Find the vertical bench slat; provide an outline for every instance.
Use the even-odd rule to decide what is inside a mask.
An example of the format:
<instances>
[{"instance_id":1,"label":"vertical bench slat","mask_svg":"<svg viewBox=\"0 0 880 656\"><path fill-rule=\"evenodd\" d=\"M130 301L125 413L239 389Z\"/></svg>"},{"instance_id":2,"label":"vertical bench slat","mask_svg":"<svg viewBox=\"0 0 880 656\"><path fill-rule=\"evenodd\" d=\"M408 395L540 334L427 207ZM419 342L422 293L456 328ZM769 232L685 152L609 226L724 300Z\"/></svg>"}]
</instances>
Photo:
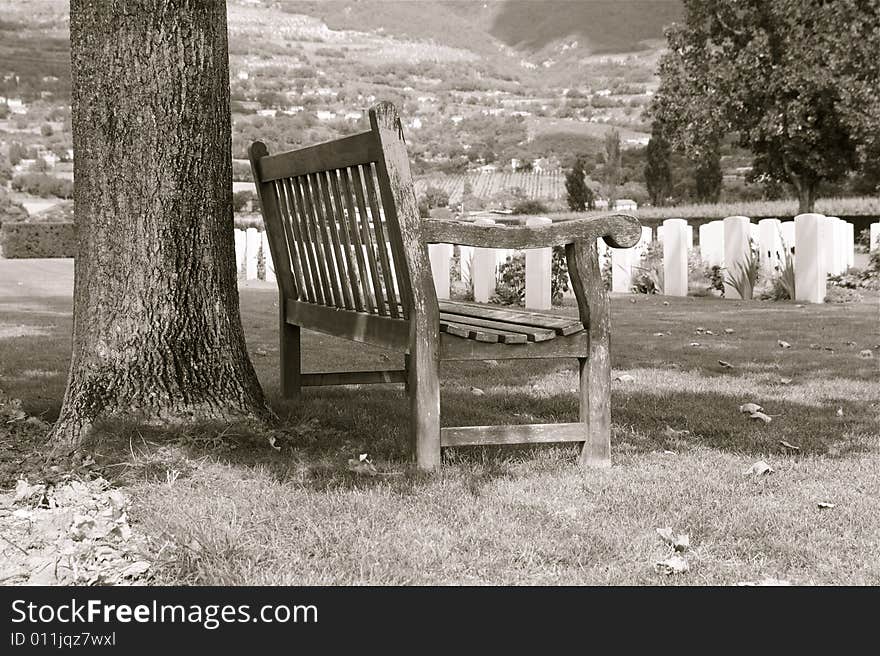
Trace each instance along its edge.
<instances>
[{"instance_id":1,"label":"vertical bench slat","mask_svg":"<svg viewBox=\"0 0 880 656\"><path fill-rule=\"evenodd\" d=\"M313 278L311 269L312 261L307 245L308 241L304 229L301 212L297 207L290 179L286 178L278 181L284 194L291 217L291 226L296 242L296 254L300 261L299 263L300 275L302 276L307 293L307 297L310 302L319 302L319 294L317 288L317 279Z\"/></svg>"},{"instance_id":2,"label":"vertical bench slat","mask_svg":"<svg viewBox=\"0 0 880 656\"><path fill-rule=\"evenodd\" d=\"M360 284L361 284L364 302L368 311L372 313L376 307L375 300L370 293L369 274L363 251L363 245L358 227L358 220L351 189L347 169L340 169L339 173L341 178L342 190L346 205L350 232L355 250L356 262L358 267Z\"/></svg>"},{"instance_id":3,"label":"vertical bench slat","mask_svg":"<svg viewBox=\"0 0 880 656\"><path fill-rule=\"evenodd\" d=\"M385 167L374 165L377 180L379 184L380 196L388 230L394 264L394 273L403 307L404 318L409 318L411 313L410 302L412 295L411 283L404 253L404 248L400 231L400 224L397 210Z\"/></svg>"},{"instance_id":4,"label":"vertical bench slat","mask_svg":"<svg viewBox=\"0 0 880 656\"><path fill-rule=\"evenodd\" d=\"M333 249L336 273L341 286L342 298L346 309L353 309L354 305L352 297L352 284L347 272L347 259L343 255L337 222L337 214L330 197L328 173L324 171L316 174L324 209L324 217L330 236Z\"/></svg>"},{"instance_id":5,"label":"vertical bench slat","mask_svg":"<svg viewBox=\"0 0 880 656\"><path fill-rule=\"evenodd\" d=\"M320 303L328 306L333 304L333 299L328 277L323 264L323 258L320 251L320 241L311 214L311 209L305 198L305 190L302 178L291 178L291 183L294 190L298 208L301 214L306 231L307 243L315 275L316 285Z\"/></svg>"},{"instance_id":6,"label":"vertical bench slat","mask_svg":"<svg viewBox=\"0 0 880 656\"><path fill-rule=\"evenodd\" d=\"M324 304L323 290L321 286L310 236L296 180L292 178L284 178L282 182L288 199L288 204L292 211L301 241L299 245L299 253L303 260L303 271L309 280L314 302Z\"/></svg>"},{"instance_id":7,"label":"vertical bench slat","mask_svg":"<svg viewBox=\"0 0 880 656\"><path fill-rule=\"evenodd\" d=\"M314 302L312 291L306 283L302 271L302 259L300 255L299 236L295 226L295 217L290 208L282 180L275 180L273 184L278 197L282 221L289 251L292 256L292 271L295 279L297 290L297 297L302 300L307 300Z\"/></svg>"},{"instance_id":8,"label":"vertical bench slat","mask_svg":"<svg viewBox=\"0 0 880 656\"><path fill-rule=\"evenodd\" d=\"M338 171L334 169L327 172L329 178L332 196L336 209L336 218L338 222L338 230L344 252L344 260L348 271L350 283L350 289L355 308L359 311L364 311L364 302L362 298L358 273L356 269L355 258L352 252L352 245L349 233L349 225L345 218L346 211L341 198L338 179Z\"/></svg>"},{"instance_id":9,"label":"vertical bench slat","mask_svg":"<svg viewBox=\"0 0 880 656\"><path fill-rule=\"evenodd\" d=\"M362 165L363 175L368 198L373 218L373 223L377 239L377 249L382 265L382 270L389 307L392 317L399 319L400 315L393 277L394 273L392 269L387 250L387 242L383 225L382 215L379 210L378 201L373 179L372 168L368 165Z\"/></svg>"},{"instance_id":10,"label":"vertical bench slat","mask_svg":"<svg viewBox=\"0 0 880 656\"><path fill-rule=\"evenodd\" d=\"M321 239L323 260L328 276L334 305L341 310L345 308L339 280L338 279L328 223L325 218L322 205L320 189L316 174L312 173L303 176L304 190L308 190L308 201Z\"/></svg>"},{"instance_id":11,"label":"vertical bench slat","mask_svg":"<svg viewBox=\"0 0 880 656\"><path fill-rule=\"evenodd\" d=\"M370 218L367 212L359 167L353 165L350 169L359 211L363 238L371 273L371 282L375 296L378 313L383 316L387 315L386 303L378 268L379 264L376 259L376 254L371 233L369 229Z\"/></svg>"}]
</instances>

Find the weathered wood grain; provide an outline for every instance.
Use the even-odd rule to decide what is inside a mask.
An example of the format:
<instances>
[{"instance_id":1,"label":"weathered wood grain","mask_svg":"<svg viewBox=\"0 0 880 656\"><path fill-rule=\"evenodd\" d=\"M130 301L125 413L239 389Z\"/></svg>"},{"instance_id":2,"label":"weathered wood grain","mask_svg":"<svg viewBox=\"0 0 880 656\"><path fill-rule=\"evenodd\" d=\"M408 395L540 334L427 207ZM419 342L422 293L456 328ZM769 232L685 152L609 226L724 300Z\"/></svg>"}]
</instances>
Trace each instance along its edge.
<instances>
[{"instance_id":1,"label":"weathered wood grain","mask_svg":"<svg viewBox=\"0 0 880 656\"><path fill-rule=\"evenodd\" d=\"M301 383L302 387L313 386L352 385L394 383L406 383L406 369L397 370L381 370L346 372L301 373Z\"/></svg>"},{"instance_id":2,"label":"weathered wood grain","mask_svg":"<svg viewBox=\"0 0 880 656\"><path fill-rule=\"evenodd\" d=\"M267 181L287 177L293 177L375 161L382 155L372 132L368 131L297 150L264 157L261 162L262 181Z\"/></svg>"},{"instance_id":3,"label":"weathered wood grain","mask_svg":"<svg viewBox=\"0 0 880 656\"><path fill-rule=\"evenodd\" d=\"M641 225L636 217L624 214L614 214L600 217L589 217L539 226L481 225L456 221L433 219L422 219L421 232L423 240L428 243L448 243L490 248L529 249L566 245L578 241L593 241L602 237L611 247L628 248L636 245L641 237Z\"/></svg>"},{"instance_id":4,"label":"weathered wood grain","mask_svg":"<svg viewBox=\"0 0 880 656\"><path fill-rule=\"evenodd\" d=\"M409 347L409 322L405 320L352 311L341 310L327 306L301 302L289 298L286 303L286 322L312 330L339 337L401 352L407 351Z\"/></svg>"},{"instance_id":5,"label":"weathered wood grain","mask_svg":"<svg viewBox=\"0 0 880 656\"><path fill-rule=\"evenodd\" d=\"M473 303L446 301L439 301L439 307L441 312L471 317L476 317L508 323L547 329L551 329L558 334L567 336L584 330L584 325L580 320L562 316L499 307Z\"/></svg>"},{"instance_id":6,"label":"weathered wood grain","mask_svg":"<svg viewBox=\"0 0 880 656\"><path fill-rule=\"evenodd\" d=\"M583 423L569 423L508 425L484 426L450 427L441 428L441 446L446 447L523 444L536 443L551 443L580 441L584 439Z\"/></svg>"}]
</instances>

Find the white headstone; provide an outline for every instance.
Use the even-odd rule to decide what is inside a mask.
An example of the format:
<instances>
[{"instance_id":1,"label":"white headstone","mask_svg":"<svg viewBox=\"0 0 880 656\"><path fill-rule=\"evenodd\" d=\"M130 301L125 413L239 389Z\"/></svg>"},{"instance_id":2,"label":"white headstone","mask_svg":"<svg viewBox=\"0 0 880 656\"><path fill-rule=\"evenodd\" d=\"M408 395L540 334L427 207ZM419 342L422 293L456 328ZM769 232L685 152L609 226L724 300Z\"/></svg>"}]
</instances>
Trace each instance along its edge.
<instances>
[{"instance_id":1,"label":"white headstone","mask_svg":"<svg viewBox=\"0 0 880 656\"><path fill-rule=\"evenodd\" d=\"M795 221L786 221L781 223L781 229L783 246L788 250L789 254L793 254L796 244L796 238Z\"/></svg>"},{"instance_id":2,"label":"white headstone","mask_svg":"<svg viewBox=\"0 0 880 656\"><path fill-rule=\"evenodd\" d=\"M809 213L795 216L796 241L795 264L795 294L796 300L817 303L823 303L826 292L826 258L823 247L823 233L822 226L826 224L824 215Z\"/></svg>"},{"instance_id":3,"label":"white headstone","mask_svg":"<svg viewBox=\"0 0 880 656\"><path fill-rule=\"evenodd\" d=\"M846 252L846 267L849 268L854 266L854 248L855 244L854 239L854 227L852 223L844 222L844 227L845 231L844 241Z\"/></svg>"},{"instance_id":4,"label":"white headstone","mask_svg":"<svg viewBox=\"0 0 880 656\"><path fill-rule=\"evenodd\" d=\"M247 280L252 280L257 279L257 270L258 252L261 240L259 231L255 228L247 228L246 233L245 275Z\"/></svg>"},{"instance_id":5,"label":"white headstone","mask_svg":"<svg viewBox=\"0 0 880 656\"><path fill-rule=\"evenodd\" d=\"M437 296L438 299L450 299L450 263L452 255L453 246L450 244L429 244L428 249L434 283Z\"/></svg>"},{"instance_id":6,"label":"white headstone","mask_svg":"<svg viewBox=\"0 0 880 656\"><path fill-rule=\"evenodd\" d=\"M748 266L748 259L750 255L750 248L749 241L751 234L751 225L748 217L740 216L731 216L723 219L725 254L725 265L726 271L724 287L725 299L737 299L741 298L735 287L727 283L728 276L737 279L742 275L743 268Z\"/></svg>"},{"instance_id":7,"label":"white headstone","mask_svg":"<svg viewBox=\"0 0 880 656\"><path fill-rule=\"evenodd\" d=\"M473 281L474 297L475 302L486 303L495 291L496 284L495 259L494 249L488 248L474 248L471 272ZM479 218L474 221L475 225L494 225L496 221L486 218Z\"/></svg>"},{"instance_id":8,"label":"white headstone","mask_svg":"<svg viewBox=\"0 0 880 656\"><path fill-rule=\"evenodd\" d=\"M241 229L235 229L234 231L236 267L235 265L236 275L241 273L246 251L246 232Z\"/></svg>"},{"instance_id":9,"label":"white headstone","mask_svg":"<svg viewBox=\"0 0 880 656\"><path fill-rule=\"evenodd\" d=\"M843 226L843 222L837 217L826 216L822 228L826 246L823 250L826 260L826 270L828 274L836 274L841 272L844 267L845 255L844 242L843 244L845 230Z\"/></svg>"},{"instance_id":10,"label":"white headstone","mask_svg":"<svg viewBox=\"0 0 880 656\"><path fill-rule=\"evenodd\" d=\"M664 240L664 228L662 225L657 227L657 241L661 244L663 244Z\"/></svg>"},{"instance_id":11,"label":"white headstone","mask_svg":"<svg viewBox=\"0 0 880 656\"><path fill-rule=\"evenodd\" d=\"M880 248L880 222L870 224L869 233L869 251L872 251L876 249Z\"/></svg>"},{"instance_id":12,"label":"white headstone","mask_svg":"<svg viewBox=\"0 0 880 656\"><path fill-rule=\"evenodd\" d=\"M612 248L611 251L612 292L623 293L631 293L632 287L633 267L637 262L639 251L634 248L622 249Z\"/></svg>"},{"instance_id":13,"label":"white headstone","mask_svg":"<svg viewBox=\"0 0 880 656\"><path fill-rule=\"evenodd\" d=\"M551 308L552 296L551 284L552 248L543 248L539 249L530 249L525 251L525 307L530 308L544 310ZM529 226L538 226L551 224L553 220L543 217L530 217L525 224Z\"/></svg>"},{"instance_id":14,"label":"white headstone","mask_svg":"<svg viewBox=\"0 0 880 656\"><path fill-rule=\"evenodd\" d=\"M749 236L754 243L757 244L760 238L760 230L758 224L750 222L749 227L750 232Z\"/></svg>"},{"instance_id":15,"label":"white headstone","mask_svg":"<svg viewBox=\"0 0 880 656\"><path fill-rule=\"evenodd\" d=\"M687 244L687 222L683 219L668 219L663 222L663 230L664 294L671 296L686 296L688 289Z\"/></svg>"},{"instance_id":16,"label":"white headstone","mask_svg":"<svg viewBox=\"0 0 880 656\"><path fill-rule=\"evenodd\" d=\"M711 266L723 266L724 258L724 236L723 221L713 221L699 226L699 243L701 258L704 264Z\"/></svg>"},{"instance_id":17,"label":"white headstone","mask_svg":"<svg viewBox=\"0 0 880 656\"><path fill-rule=\"evenodd\" d=\"M766 276L772 275L775 269L784 258L784 252L782 244L781 223L778 219L763 219L758 222L759 234L759 238L758 242L760 258L761 268Z\"/></svg>"},{"instance_id":18,"label":"white headstone","mask_svg":"<svg viewBox=\"0 0 880 656\"><path fill-rule=\"evenodd\" d=\"M276 274L266 231L261 232L262 240L262 251L264 256L265 274L265 280L268 282L276 282Z\"/></svg>"},{"instance_id":19,"label":"white headstone","mask_svg":"<svg viewBox=\"0 0 880 656\"><path fill-rule=\"evenodd\" d=\"M687 224L687 231L686 235L687 239L687 249L689 253L693 249L693 241L694 233L693 226Z\"/></svg>"},{"instance_id":20,"label":"white headstone","mask_svg":"<svg viewBox=\"0 0 880 656\"><path fill-rule=\"evenodd\" d=\"M636 246L636 248L642 252L652 243L652 229L644 225L641 229L641 236L640 240Z\"/></svg>"}]
</instances>

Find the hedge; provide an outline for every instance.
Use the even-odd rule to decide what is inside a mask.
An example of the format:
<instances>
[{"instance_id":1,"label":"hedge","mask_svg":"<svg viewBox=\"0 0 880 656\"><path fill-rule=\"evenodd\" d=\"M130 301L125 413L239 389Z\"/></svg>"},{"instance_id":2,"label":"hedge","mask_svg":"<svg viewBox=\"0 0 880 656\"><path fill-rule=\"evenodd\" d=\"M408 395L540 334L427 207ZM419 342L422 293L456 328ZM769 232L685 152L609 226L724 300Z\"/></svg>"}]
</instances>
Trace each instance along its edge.
<instances>
[{"instance_id":1,"label":"hedge","mask_svg":"<svg viewBox=\"0 0 880 656\"><path fill-rule=\"evenodd\" d=\"M74 257L76 248L75 229L73 222L58 223L40 223L6 222L0 228L0 254L6 258L63 258Z\"/></svg>"}]
</instances>

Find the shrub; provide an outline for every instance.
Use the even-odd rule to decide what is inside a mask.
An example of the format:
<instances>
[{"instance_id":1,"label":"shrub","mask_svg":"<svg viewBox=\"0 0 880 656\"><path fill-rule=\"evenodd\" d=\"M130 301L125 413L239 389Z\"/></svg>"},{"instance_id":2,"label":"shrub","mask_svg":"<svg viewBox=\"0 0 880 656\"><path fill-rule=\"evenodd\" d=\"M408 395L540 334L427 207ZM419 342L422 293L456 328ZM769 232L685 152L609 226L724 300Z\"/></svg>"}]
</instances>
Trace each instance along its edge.
<instances>
[{"instance_id":1,"label":"shrub","mask_svg":"<svg viewBox=\"0 0 880 656\"><path fill-rule=\"evenodd\" d=\"M652 294L663 294L664 276L662 243L653 242L646 247L641 256L640 265L634 267L635 273L633 279L633 291L637 293Z\"/></svg>"},{"instance_id":2,"label":"shrub","mask_svg":"<svg viewBox=\"0 0 880 656\"><path fill-rule=\"evenodd\" d=\"M525 253L519 252L506 258L505 262L499 266L498 277L493 301L509 305L523 305L525 300ZM564 293L568 291L569 279L564 247L555 247L552 254L551 267L551 302L557 305L561 303Z\"/></svg>"},{"instance_id":3,"label":"shrub","mask_svg":"<svg viewBox=\"0 0 880 656\"><path fill-rule=\"evenodd\" d=\"M760 260L758 252L753 241L750 238L748 252L745 262L735 262L733 269L727 269L725 279L726 284L734 288L742 299L749 300L753 298L754 290L758 280L758 274L760 266Z\"/></svg>"},{"instance_id":4,"label":"shrub","mask_svg":"<svg viewBox=\"0 0 880 656\"><path fill-rule=\"evenodd\" d=\"M525 199L513 205L512 210L514 214L532 215L548 213L548 207L538 200L532 199Z\"/></svg>"},{"instance_id":5,"label":"shrub","mask_svg":"<svg viewBox=\"0 0 880 656\"><path fill-rule=\"evenodd\" d=\"M0 248L5 258L59 258L74 257L76 246L75 227L72 222L64 223L33 223L18 222L14 223L5 223L0 230Z\"/></svg>"},{"instance_id":6,"label":"shrub","mask_svg":"<svg viewBox=\"0 0 880 656\"><path fill-rule=\"evenodd\" d=\"M834 286L832 286L827 289L824 301L827 303L842 304L862 301L862 297L859 293L852 289L845 288Z\"/></svg>"},{"instance_id":7,"label":"shrub","mask_svg":"<svg viewBox=\"0 0 880 656\"><path fill-rule=\"evenodd\" d=\"M61 198L69 199L73 197L73 182L70 180L59 178L43 173L34 172L36 173L25 173L15 177L12 181L12 185L13 189L44 198L53 196Z\"/></svg>"}]
</instances>

